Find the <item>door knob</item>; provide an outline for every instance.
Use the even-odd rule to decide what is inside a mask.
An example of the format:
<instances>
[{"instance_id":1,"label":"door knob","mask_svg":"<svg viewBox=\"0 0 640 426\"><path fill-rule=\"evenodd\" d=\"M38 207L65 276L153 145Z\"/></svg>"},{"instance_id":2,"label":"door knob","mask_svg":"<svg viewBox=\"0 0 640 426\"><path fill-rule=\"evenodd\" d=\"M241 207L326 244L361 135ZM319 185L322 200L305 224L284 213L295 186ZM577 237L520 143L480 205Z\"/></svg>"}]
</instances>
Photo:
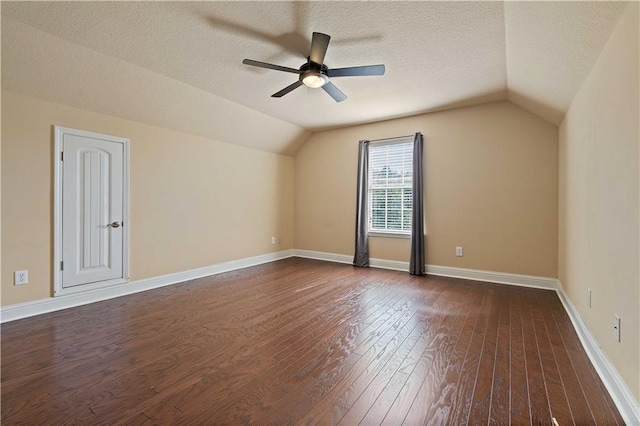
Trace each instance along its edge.
<instances>
[{"instance_id":1,"label":"door knob","mask_svg":"<svg viewBox=\"0 0 640 426\"><path fill-rule=\"evenodd\" d=\"M114 221L114 222L107 225L107 227L118 228L122 225L118 222Z\"/></svg>"}]
</instances>

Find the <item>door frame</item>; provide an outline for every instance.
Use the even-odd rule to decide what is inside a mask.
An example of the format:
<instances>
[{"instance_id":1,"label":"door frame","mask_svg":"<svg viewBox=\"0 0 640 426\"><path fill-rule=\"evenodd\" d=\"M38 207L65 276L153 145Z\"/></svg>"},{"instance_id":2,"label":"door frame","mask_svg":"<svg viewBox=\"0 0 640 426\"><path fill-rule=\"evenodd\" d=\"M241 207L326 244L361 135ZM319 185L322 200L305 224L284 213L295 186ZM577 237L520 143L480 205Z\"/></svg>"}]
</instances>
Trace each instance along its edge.
<instances>
[{"instance_id":1,"label":"door frame","mask_svg":"<svg viewBox=\"0 0 640 426\"><path fill-rule=\"evenodd\" d=\"M54 125L53 129L54 137L54 179L53 184L54 188L53 243L53 263L52 267L54 287L54 296L59 296L88 291L129 282L130 244L130 213L129 208L130 202L129 198L130 190L130 140L126 138L87 131ZM123 145L123 221L126 225L122 227L123 237L123 278L120 278L66 288L63 288L61 264L62 258L62 224L63 162L62 158L63 152L63 138L65 134L71 134L91 138L105 139Z\"/></svg>"}]
</instances>

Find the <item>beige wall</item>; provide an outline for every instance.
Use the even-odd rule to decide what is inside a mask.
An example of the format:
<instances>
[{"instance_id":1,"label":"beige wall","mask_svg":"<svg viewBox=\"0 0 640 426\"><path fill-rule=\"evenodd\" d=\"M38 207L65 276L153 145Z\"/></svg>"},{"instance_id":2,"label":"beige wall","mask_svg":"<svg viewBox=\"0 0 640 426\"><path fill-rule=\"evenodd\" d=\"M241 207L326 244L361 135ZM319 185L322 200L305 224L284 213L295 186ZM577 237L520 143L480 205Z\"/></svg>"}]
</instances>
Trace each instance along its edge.
<instances>
[{"instance_id":1,"label":"beige wall","mask_svg":"<svg viewBox=\"0 0 640 426\"><path fill-rule=\"evenodd\" d=\"M639 130L638 3L631 3L620 20L605 48L575 98L560 127L559 277L565 290L601 347L620 373L636 397L640 401L640 356L638 338L640 334L639 299L640 280L639 261L640 256L639 167ZM615 313L621 317L621 343L616 342L613 335L612 318ZM588 288L592 289L592 308L585 305Z\"/></svg>"},{"instance_id":2,"label":"beige wall","mask_svg":"<svg viewBox=\"0 0 640 426\"><path fill-rule=\"evenodd\" d=\"M53 152L52 125L58 125L131 138L131 280L137 280L291 248L293 244L293 158L264 152L48 102L4 92L2 96L2 294L2 306L47 297L52 294L52 196ZM29 284L18 287L13 285L13 270L29 269ZM282 244L270 245L270 236L281 236Z\"/></svg>"},{"instance_id":3,"label":"beige wall","mask_svg":"<svg viewBox=\"0 0 640 426\"><path fill-rule=\"evenodd\" d=\"M322 132L314 134L296 155L295 180L295 246L299 249L353 255L354 244L357 145L359 139L374 139L406 135L421 130L425 139L424 165L425 169L426 251L428 264L551 277L557 277L557 175L558 161L557 128L508 102L496 103ZM370 249L372 258L409 261L409 239L370 237ZM464 246L464 257L455 257L455 246Z\"/></svg>"}]
</instances>

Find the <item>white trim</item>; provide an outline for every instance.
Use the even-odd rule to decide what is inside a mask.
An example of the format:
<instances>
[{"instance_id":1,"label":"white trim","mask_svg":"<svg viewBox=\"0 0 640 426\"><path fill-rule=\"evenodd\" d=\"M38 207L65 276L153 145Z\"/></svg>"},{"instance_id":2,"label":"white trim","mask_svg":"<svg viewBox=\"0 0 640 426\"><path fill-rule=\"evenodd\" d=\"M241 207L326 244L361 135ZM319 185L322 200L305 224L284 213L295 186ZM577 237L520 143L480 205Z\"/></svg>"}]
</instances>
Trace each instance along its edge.
<instances>
[{"instance_id":1,"label":"white trim","mask_svg":"<svg viewBox=\"0 0 640 426\"><path fill-rule=\"evenodd\" d=\"M409 271L409 264L406 262L389 260L373 258L370 261L370 266L376 268L386 269L407 272Z\"/></svg>"},{"instance_id":2,"label":"white trim","mask_svg":"<svg viewBox=\"0 0 640 426\"><path fill-rule=\"evenodd\" d=\"M129 282L129 283L116 285L106 288L91 290L85 292L53 297L7 306L0 308L0 322L2 323L91 303L136 293L199 278L288 258L294 256L293 249L220 263L209 266L161 276Z\"/></svg>"},{"instance_id":3,"label":"white trim","mask_svg":"<svg viewBox=\"0 0 640 426\"><path fill-rule=\"evenodd\" d=\"M625 422L627 425L640 425L640 405L620 375L615 367L607 357L591 333L574 305L564 290L561 282L558 282L558 287L557 292L560 299L592 364L603 382Z\"/></svg>"},{"instance_id":4,"label":"white trim","mask_svg":"<svg viewBox=\"0 0 640 426\"><path fill-rule=\"evenodd\" d=\"M66 296L71 294L75 294L82 293L105 288L108 288L120 285L127 284L130 280L127 278L117 278L115 279L105 280L97 282L89 283L66 288L60 287L56 288L54 282L54 297L59 297ZM61 271L55 271L58 272L54 275L61 275ZM59 282L61 283L61 279Z\"/></svg>"},{"instance_id":5,"label":"white trim","mask_svg":"<svg viewBox=\"0 0 640 426\"><path fill-rule=\"evenodd\" d=\"M334 262L338 263L351 264L353 263L353 256L338 254L305 250L298 249L294 249L294 256L304 258L318 260Z\"/></svg>"},{"instance_id":6,"label":"white trim","mask_svg":"<svg viewBox=\"0 0 640 426\"><path fill-rule=\"evenodd\" d=\"M368 232L368 236L371 237L393 238L410 239L411 237L411 233L409 232L402 233L398 232L380 231L375 231L369 230Z\"/></svg>"},{"instance_id":7,"label":"white trim","mask_svg":"<svg viewBox=\"0 0 640 426\"><path fill-rule=\"evenodd\" d=\"M427 265L426 270L427 274L433 275L467 279L471 280L495 283L536 288L551 290L557 290L557 279L555 278L516 274L471 269L454 267L431 265Z\"/></svg>"},{"instance_id":8,"label":"white trim","mask_svg":"<svg viewBox=\"0 0 640 426\"><path fill-rule=\"evenodd\" d=\"M54 296L61 296L125 284L129 281L130 252L129 248L130 242L130 139L54 125L54 225L54 259L52 267ZM59 267L62 260L62 193L63 187L62 170L63 162L61 158L63 147L63 134L71 134L91 138L105 139L112 142L121 143L123 147L123 225L122 229L123 235L123 277L85 285L67 288L62 287L62 272Z\"/></svg>"},{"instance_id":9,"label":"white trim","mask_svg":"<svg viewBox=\"0 0 640 426\"><path fill-rule=\"evenodd\" d=\"M353 256L331 253L294 249L294 256L304 258L347 264L353 264ZM395 261L380 259L370 259L370 266L377 268L394 270L407 272L409 268L408 262Z\"/></svg>"},{"instance_id":10,"label":"white trim","mask_svg":"<svg viewBox=\"0 0 640 426\"><path fill-rule=\"evenodd\" d=\"M61 194L62 184L62 174L63 176L61 156L63 151L62 146L62 134L61 136L62 127L54 126L54 192L54 209L53 214L54 218L53 229L54 234L53 237L54 242L53 249L53 261L52 270L54 294L62 287L61 283L62 279L60 267L62 254L62 198Z\"/></svg>"},{"instance_id":11,"label":"white trim","mask_svg":"<svg viewBox=\"0 0 640 426\"><path fill-rule=\"evenodd\" d=\"M426 265L426 274L441 276L504 284L537 288L555 290L557 289L557 278L552 278L478 270L444 266L430 265ZM352 264L353 260L352 256L330 253L302 250L295 250L295 255L299 257L343 263ZM370 258L370 266L378 268L395 270L408 272L409 268L409 263L407 262Z\"/></svg>"},{"instance_id":12,"label":"white trim","mask_svg":"<svg viewBox=\"0 0 640 426\"><path fill-rule=\"evenodd\" d=\"M375 237L404 238L411 238L411 233L409 229L405 231L380 228L375 228L372 221L373 205L372 199L374 191L400 190L402 195L406 189L412 189L413 177L409 183L388 183L379 187L375 185L376 180L371 177L375 171L377 166L389 167L390 160L390 156L396 159L402 156L402 170L406 171L407 166L411 170L413 162L414 137L408 136L382 140L377 142L370 141L367 148L367 204L366 208L367 212L367 229L368 235ZM400 202L400 222L404 225L404 215L405 199L403 194ZM387 203L384 208L380 209L385 211L385 217L388 216L390 207ZM386 154L381 157L374 155L381 150L380 154ZM386 148L387 152L383 152L383 148ZM389 148L393 146L398 146L395 148ZM404 160L409 161L408 165Z\"/></svg>"}]
</instances>

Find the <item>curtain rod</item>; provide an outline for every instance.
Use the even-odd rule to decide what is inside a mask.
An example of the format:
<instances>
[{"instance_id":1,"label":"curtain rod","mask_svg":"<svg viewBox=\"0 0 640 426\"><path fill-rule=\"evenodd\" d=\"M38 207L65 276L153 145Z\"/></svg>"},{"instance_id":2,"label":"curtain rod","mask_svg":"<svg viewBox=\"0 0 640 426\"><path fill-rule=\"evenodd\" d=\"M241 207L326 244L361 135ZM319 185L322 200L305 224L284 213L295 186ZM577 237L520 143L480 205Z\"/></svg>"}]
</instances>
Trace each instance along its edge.
<instances>
[{"instance_id":1,"label":"curtain rod","mask_svg":"<svg viewBox=\"0 0 640 426\"><path fill-rule=\"evenodd\" d=\"M392 140L397 139L401 139L415 136L415 132L414 134L407 135L394 137L378 139L373 140L369 140L369 142L378 142Z\"/></svg>"}]
</instances>

